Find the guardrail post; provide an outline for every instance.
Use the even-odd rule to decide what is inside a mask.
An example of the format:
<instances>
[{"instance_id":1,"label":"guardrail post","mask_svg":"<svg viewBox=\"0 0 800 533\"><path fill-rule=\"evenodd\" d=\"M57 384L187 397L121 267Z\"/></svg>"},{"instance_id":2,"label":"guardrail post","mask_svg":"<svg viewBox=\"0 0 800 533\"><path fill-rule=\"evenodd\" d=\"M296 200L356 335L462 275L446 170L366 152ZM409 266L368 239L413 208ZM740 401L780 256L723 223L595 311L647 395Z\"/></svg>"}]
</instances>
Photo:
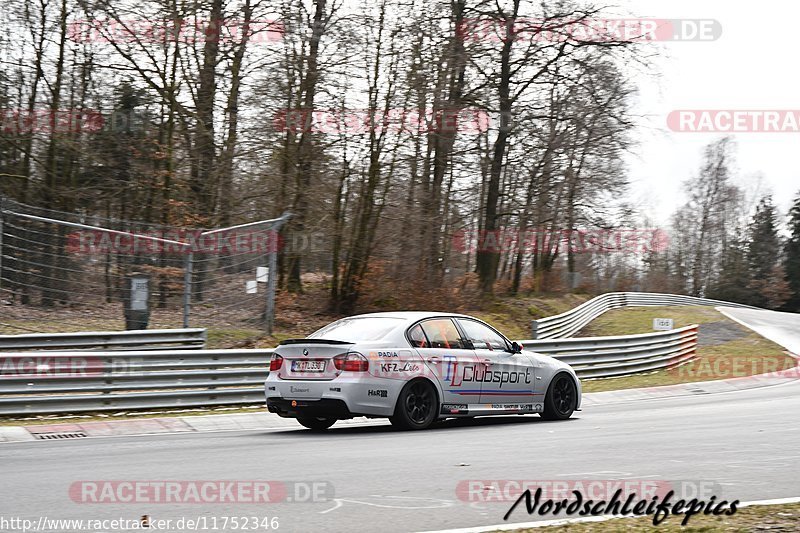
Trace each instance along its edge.
<instances>
[{"instance_id":1,"label":"guardrail post","mask_svg":"<svg viewBox=\"0 0 800 533\"><path fill-rule=\"evenodd\" d=\"M537 339L538 322L536 320L532 320L531 323L531 330L532 334L531 339Z\"/></svg>"}]
</instances>

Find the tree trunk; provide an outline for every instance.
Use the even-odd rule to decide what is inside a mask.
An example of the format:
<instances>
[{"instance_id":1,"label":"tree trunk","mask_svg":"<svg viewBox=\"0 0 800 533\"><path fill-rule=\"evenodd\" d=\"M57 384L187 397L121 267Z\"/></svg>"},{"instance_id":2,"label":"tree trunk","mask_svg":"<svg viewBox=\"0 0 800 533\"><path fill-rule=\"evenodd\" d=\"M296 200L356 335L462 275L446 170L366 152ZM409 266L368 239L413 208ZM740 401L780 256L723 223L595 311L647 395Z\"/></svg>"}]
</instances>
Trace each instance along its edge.
<instances>
[{"instance_id":1,"label":"tree trunk","mask_svg":"<svg viewBox=\"0 0 800 533\"><path fill-rule=\"evenodd\" d=\"M492 155L486 199L483 211L483 228L486 235L494 236L498 228L497 221L497 214L500 192L500 185L508 141L511 130L511 113L512 109L511 86L512 71L511 64L511 55L515 34L514 26L519 8L519 0L514 0L512 15L504 18L505 28L505 36L501 53L501 69L498 83L500 124ZM493 294L494 283L496 279L499 259L499 251L486 246L479 246L476 261L477 272L479 277L479 283L482 294L489 295Z\"/></svg>"},{"instance_id":2,"label":"tree trunk","mask_svg":"<svg viewBox=\"0 0 800 533\"><path fill-rule=\"evenodd\" d=\"M311 185L314 150L312 133L304 124L297 148L297 187L294 205L292 211L294 215L290 224L293 230L300 234L306 230L306 219L309 206L308 195ZM319 47L325 29L326 15L325 17L326 0L314 0L315 10L312 25L312 33L308 52L306 76L301 86L301 92L304 96L303 103L303 110L307 113L313 113L319 75L318 63ZM297 250L288 255L288 278L287 289L292 292L302 292L301 276L301 255Z\"/></svg>"}]
</instances>

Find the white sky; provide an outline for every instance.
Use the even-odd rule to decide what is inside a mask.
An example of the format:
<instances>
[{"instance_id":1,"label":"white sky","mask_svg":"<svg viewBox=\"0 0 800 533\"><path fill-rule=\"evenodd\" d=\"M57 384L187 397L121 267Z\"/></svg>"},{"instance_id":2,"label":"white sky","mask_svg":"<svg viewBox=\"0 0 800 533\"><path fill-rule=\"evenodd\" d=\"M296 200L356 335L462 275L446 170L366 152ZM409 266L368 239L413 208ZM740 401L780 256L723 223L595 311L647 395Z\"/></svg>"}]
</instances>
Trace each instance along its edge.
<instances>
[{"instance_id":1,"label":"white sky","mask_svg":"<svg viewBox=\"0 0 800 533\"><path fill-rule=\"evenodd\" d=\"M649 117L633 135L640 144L628 161L635 204L658 223L666 223L672 211L686 199L682 192L682 181L697 173L704 145L718 138L721 134L671 132L666 126L666 118L670 111L680 109L785 109L800 110L800 77L795 57L798 46L797 24L800 19L800 3L792 0L768 0L758 3L730 0L672 0L668 2L647 2L643 0L618 0L621 6L638 16L671 19L717 19L722 25L722 36L714 42L667 42L661 45L664 55L653 62L660 77L639 76L640 96L634 112ZM800 187L800 133L739 133L733 135L738 145L738 183L753 193L772 192L781 212L785 213Z\"/></svg>"}]
</instances>

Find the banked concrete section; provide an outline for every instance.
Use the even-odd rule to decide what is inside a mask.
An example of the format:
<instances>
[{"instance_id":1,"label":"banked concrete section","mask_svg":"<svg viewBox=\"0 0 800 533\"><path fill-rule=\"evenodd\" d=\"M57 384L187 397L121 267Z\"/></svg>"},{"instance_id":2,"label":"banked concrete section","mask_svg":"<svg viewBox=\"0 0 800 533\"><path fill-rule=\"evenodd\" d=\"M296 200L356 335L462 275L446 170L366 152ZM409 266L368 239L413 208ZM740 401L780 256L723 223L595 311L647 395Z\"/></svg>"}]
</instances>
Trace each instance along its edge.
<instances>
[{"instance_id":1,"label":"banked concrete section","mask_svg":"<svg viewBox=\"0 0 800 533\"><path fill-rule=\"evenodd\" d=\"M759 309L747 309L722 306L715 308L729 318L783 347L796 356L800 354L800 314Z\"/></svg>"}]
</instances>

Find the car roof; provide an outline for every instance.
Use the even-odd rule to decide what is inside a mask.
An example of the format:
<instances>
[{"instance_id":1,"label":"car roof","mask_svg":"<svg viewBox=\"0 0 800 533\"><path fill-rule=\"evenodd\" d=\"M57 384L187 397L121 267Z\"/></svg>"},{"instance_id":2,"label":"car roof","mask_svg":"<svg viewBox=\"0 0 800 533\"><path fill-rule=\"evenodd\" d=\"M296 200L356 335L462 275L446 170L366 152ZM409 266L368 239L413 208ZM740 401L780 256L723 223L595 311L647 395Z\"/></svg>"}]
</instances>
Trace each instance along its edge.
<instances>
[{"instance_id":1,"label":"car roof","mask_svg":"<svg viewBox=\"0 0 800 533\"><path fill-rule=\"evenodd\" d=\"M457 317L472 318L467 315L454 313L429 311L395 311L393 312L384 312L370 313L351 316L345 318L365 318L369 317L384 318L394 318L403 319L410 322L431 317Z\"/></svg>"}]
</instances>

